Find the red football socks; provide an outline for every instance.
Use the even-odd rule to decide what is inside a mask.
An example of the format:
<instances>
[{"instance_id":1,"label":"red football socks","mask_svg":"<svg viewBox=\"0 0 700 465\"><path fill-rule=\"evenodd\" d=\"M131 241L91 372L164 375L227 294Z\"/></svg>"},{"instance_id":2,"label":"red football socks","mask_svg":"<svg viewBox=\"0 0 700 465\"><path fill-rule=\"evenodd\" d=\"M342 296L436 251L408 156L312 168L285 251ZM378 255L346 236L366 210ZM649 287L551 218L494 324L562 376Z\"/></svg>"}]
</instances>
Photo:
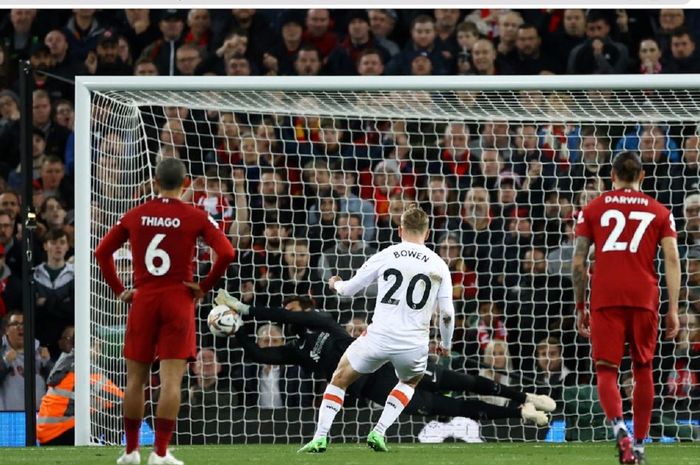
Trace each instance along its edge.
<instances>
[{"instance_id":1,"label":"red football socks","mask_svg":"<svg viewBox=\"0 0 700 465\"><path fill-rule=\"evenodd\" d=\"M157 455L162 457L166 455L168 446L175 428L176 424L175 420L156 418L155 421L155 439L154 450Z\"/></svg>"},{"instance_id":2,"label":"red football socks","mask_svg":"<svg viewBox=\"0 0 700 465\"><path fill-rule=\"evenodd\" d=\"M634 430L634 438L638 441L643 441L647 436L649 432L654 396L653 376L651 368L648 364L640 367L633 366L634 385L633 400Z\"/></svg>"},{"instance_id":3,"label":"red football socks","mask_svg":"<svg viewBox=\"0 0 700 465\"><path fill-rule=\"evenodd\" d=\"M608 420L622 417L622 401L618 384L618 372L617 368L600 365L596 367L597 377L597 387L600 403Z\"/></svg>"},{"instance_id":4,"label":"red football socks","mask_svg":"<svg viewBox=\"0 0 700 465\"><path fill-rule=\"evenodd\" d=\"M124 417L123 421L126 437L126 453L128 454L135 450L139 448L139 436L140 428L142 421L141 419L135 419Z\"/></svg>"}]
</instances>

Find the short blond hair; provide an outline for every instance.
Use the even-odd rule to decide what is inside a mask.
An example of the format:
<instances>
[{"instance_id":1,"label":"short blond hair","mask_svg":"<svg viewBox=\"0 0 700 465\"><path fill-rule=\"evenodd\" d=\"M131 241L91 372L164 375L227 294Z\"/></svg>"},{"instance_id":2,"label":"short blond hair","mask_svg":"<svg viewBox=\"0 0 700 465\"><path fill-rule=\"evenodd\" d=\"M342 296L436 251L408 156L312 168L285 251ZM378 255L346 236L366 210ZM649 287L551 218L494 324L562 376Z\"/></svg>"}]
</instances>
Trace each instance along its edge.
<instances>
[{"instance_id":1,"label":"short blond hair","mask_svg":"<svg viewBox=\"0 0 700 465\"><path fill-rule=\"evenodd\" d=\"M428 230L429 223L427 214L422 210L418 204L412 203L405 208L401 218L401 225L404 231L422 234Z\"/></svg>"}]
</instances>

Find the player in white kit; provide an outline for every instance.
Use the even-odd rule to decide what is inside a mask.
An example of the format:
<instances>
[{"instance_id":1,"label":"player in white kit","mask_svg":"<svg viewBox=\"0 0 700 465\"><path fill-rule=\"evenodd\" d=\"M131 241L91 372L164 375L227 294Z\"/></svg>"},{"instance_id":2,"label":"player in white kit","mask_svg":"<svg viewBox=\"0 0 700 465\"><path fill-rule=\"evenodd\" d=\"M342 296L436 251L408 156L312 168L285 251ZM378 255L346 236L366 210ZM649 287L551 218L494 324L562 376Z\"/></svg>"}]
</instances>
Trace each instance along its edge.
<instances>
[{"instance_id":1,"label":"player in white kit","mask_svg":"<svg viewBox=\"0 0 700 465\"><path fill-rule=\"evenodd\" d=\"M336 415L342 406L346 389L363 374L372 373L388 362L392 363L399 381L389 395L379 421L368 437L368 445L376 451L386 451L385 430L393 424L413 396L415 387L421 379L427 364L430 322L436 303L439 310L439 322L441 341L438 350L443 353L449 353L454 326L454 313L451 276L446 263L436 254L424 245L428 232L428 216L417 206L413 205L404 211L399 229L402 242L387 248L370 258L347 283L335 275L329 281L329 287L342 296L350 296L378 281L378 294L372 322L365 333L349 346L340 361L325 391L319 413L318 425L313 439L298 452L324 452L327 448L329 431Z\"/></svg>"}]
</instances>

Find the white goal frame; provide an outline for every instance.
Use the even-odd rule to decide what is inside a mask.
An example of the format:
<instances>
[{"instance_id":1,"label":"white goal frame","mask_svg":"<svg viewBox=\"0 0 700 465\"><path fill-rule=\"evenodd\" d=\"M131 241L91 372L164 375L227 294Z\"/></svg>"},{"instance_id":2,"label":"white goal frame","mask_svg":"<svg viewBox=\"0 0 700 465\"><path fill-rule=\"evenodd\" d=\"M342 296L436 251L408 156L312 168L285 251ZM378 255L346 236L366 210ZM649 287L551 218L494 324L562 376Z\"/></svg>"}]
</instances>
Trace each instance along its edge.
<instances>
[{"instance_id":1,"label":"white goal frame","mask_svg":"<svg viewBox=\"0 0 700 465\"><path fill-rule=\"evenodd\" d=\"M90 145L91 91L213 91L236 90L263 91L451 91L531 91L586 90L700 89L700 74L679 75L581 75L515 76L442 76L420 77L416 76L366 77L349 76L325 77L146 77L105 77L76 76L75 99L75 160L75 281L76 363L75 410L76 416L75 445L90 445L90 267L93 251L90 246L91 204L91 152Z\"/></svg>"}]
</instances>

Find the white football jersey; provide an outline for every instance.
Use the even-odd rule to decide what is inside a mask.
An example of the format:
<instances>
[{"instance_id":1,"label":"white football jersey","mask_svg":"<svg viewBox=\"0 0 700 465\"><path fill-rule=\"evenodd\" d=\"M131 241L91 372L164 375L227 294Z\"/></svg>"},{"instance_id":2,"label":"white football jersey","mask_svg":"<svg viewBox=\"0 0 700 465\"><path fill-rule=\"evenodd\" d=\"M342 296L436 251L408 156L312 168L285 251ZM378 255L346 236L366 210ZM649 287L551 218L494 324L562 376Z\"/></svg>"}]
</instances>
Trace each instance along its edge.
<instances>
[{"instance_id":1,"label":"white football jersey","mask_svg":"<svg viewBox=\"0 0 700 465\"><path fill-rule=\"evenodd\" d=\"M374 282L378 284L377 299L372 322L367 329L368 333L392 348L401 347L414 347L427 344L431 318L438 298L452 301L452 285L450 272L445 262L435 253L423 245L407 242L403 242L387 248L371 257L358 271L352 279L346 282L338 282L335 286L339 294L351 296Z\"/></svg>"}]
</instances>

